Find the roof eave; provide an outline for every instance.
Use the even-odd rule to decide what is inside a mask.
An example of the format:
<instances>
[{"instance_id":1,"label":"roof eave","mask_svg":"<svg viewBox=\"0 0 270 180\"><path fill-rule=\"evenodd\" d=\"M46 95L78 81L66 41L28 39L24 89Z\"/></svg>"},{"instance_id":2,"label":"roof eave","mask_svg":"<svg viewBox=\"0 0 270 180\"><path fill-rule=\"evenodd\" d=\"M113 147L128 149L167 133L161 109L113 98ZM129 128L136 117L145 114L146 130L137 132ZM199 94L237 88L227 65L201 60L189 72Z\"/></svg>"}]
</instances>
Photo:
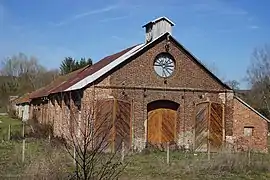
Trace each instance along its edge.
<instances>
[{"instance_id":1,"label":"roof eave","mask_svg":"<svg viewBox=\"0 0 270 180\"><path fill-rule=\"evenodd\" d=\"M251 110L261 117L263 119L270 123L270 120L260 113L258 111L252 107L247 103L239 97L238 96L234 96L235 100L236 99Z\"/></svg>"},{"instance_id":2,"label":"roof eave","mask_svg":"<svg viewBox=\"0 0 270 180\"><path fill-rule=\"evenodd\" d=\"M156 18L156 19L149 22L142 26L143 28L151 24L153 24L163 19L164 19L168 22L173 26L175 26L175 23L173 22L168 18L164 16L162 17Z\"/></svg>"}]
</instances>

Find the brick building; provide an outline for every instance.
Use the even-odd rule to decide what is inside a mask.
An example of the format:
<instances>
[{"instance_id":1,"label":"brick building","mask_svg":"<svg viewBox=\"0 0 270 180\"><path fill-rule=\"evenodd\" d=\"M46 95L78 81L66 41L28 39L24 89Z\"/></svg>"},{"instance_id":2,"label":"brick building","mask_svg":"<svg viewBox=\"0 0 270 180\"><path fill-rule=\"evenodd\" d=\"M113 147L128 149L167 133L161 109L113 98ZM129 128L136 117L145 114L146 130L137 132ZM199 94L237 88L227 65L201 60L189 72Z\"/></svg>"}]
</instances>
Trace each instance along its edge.
<instances>
[{"instance_id":1,"label":"brick building","mask_svg":"<svg viewBox=\"0 0 270 180\"><path fill-rule=\"evenodd\" d=\"M54 128L54 136L64 136L69 126L73 124L75 129L83 124L74 124L74 119L78 119L82 123L85 119L87 114L93 109L95 120L109 119L108 123L113 123L112 134L112 142L117 145L121 138L130 148L141 150L148 145L154 146L169 142L173 145L192 149L196 151L218 150L226 144L230 144L239 150L250 148L261 151L267 151L267 144L268 120L242 100L234 95L233 90L225 84L210 71L192 54L172 36L173 21L163 17L150 22L145 25L145 42L128 48L117 53L106 57L91 66L80 69L58 79L47 86L31 94L30 117L35 117L42 123L51 123Z\"/></svg>"}]
</instances>

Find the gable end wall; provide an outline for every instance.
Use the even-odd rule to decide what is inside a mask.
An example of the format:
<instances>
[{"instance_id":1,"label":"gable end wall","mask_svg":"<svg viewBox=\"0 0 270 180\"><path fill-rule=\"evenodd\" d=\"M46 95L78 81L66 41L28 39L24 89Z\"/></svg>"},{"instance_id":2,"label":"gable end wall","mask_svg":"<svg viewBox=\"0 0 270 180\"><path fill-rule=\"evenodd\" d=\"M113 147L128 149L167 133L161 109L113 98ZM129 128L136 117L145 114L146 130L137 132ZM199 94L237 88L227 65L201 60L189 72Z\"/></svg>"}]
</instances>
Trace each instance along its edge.
<instances>
[{"instance_id":1,"label":"gable end wall","mask_svg":"<svg viewBox=\"0 0 270 180\"><path fill-rule=\"evenodd\" d=\"M267 145L268 122L265 120L253 111L243 104L238 100L234 98L234 114L233 131L233 135L235 143L236 146L238 150L246 150L249 148L253 150L259 150L257 151L268 152ZM245 137L244 134L244 127L254 127L253 132L253 136L251 137Z\"/></svg>"}]
</instances>

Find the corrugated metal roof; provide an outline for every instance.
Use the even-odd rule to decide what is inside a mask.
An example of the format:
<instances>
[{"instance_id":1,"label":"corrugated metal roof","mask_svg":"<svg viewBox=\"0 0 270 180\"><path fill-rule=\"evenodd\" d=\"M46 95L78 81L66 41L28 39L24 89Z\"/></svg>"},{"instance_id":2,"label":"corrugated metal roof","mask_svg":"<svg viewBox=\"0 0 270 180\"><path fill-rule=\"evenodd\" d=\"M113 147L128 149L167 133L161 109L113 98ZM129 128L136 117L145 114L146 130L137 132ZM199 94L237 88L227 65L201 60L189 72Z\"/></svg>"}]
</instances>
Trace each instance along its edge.
<instances>
[{"instance_id":1,"label":"corrugated metal roof","mask_svg":"<svg viewBox=\"0 0 270 180\"><path fill-rule=\"evenodd\" d=\"M101 69L115 60L123 55L128 52L136 46L132 46L122 51L106 57L102 59L96 63L80 72L75 76L73 76L66 81L62 83L57 87L50 91L51 94L65 91L67 89L75 84L80 81L93 74Z\"/></svg>"},{"instance_id":2,"label":"corrugated metal roof","mask_svg":"<svg viewBox=\"0 0 270 180\"><path fill-rule=\"evenodd\" d=\"M26 93L28 94L24 94L23 96L19 97L13 101L15 104L19 104L28 103L31 101L30 97L30 93Z\"/></svg>"},{"instance_id":3,"label":"corrugated metal roof","mask_svg":"<svg viewBox=\"0 0 270 180\"><path fill-rule=\"evenodd\" d=\"M30 94L30 98L33 99L41 97L45 97L49 95L54 89L58 87L62 84L67 81L71 78L75 76L77 76L77 74L87 68L88 66L82 68L72 72L65 75L60 76L53 81L49 84L48 85L37 90Z\"/></svg>"}]
</instances>

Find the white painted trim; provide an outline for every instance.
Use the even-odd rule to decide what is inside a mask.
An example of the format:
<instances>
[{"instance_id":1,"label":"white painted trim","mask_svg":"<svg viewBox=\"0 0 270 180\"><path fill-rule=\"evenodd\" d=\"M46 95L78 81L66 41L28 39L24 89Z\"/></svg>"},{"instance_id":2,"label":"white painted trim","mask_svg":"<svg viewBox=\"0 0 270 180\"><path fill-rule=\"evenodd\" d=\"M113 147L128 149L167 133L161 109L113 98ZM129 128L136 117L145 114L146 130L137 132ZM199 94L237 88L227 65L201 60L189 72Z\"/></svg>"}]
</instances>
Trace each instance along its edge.
<instances>
[{"instance_id":1,"label":"white painted trim","mask_svg":"<svg viewBox=\"0 0 270 180\"><path fill-rule=\"evenodd\" d=\"M133 48L129 51L115 60L110 63L91 75L88 76L78 82L63 91L69 91L76 90L80 89L93 82L109 71L117 66L140 51L144 49L150 45L154 43L160 38L165 35L163 34L161 34L161 35L149 43L143 44L141 44ZM206 69L222 83L225 85L219 78L210 71L208 69L203 63L192 54L182 45L168 32L167 32L170 37L171 38L179 44L180 44L182 48L193 56L195 60L199 63Z\"/></svg>"},{"instance_id":2,"label":"white painted trim","mask_svg":"<svg viewBox=\"0 0 270 180\"><path fill-rule=\"evenodd\" d=\"M235 98L236 99L247 107L253 111L262 118L268 122L270 122L270 120L264 116L252 107L243 100L240 98L236 96L234 96Z\"/></svg>"},{"instance_id":3,"label":"white painted trim","mask_svg":"<svg viewBox=\"0 0 270 180\"><path fill-rule=\"evenodd\" d=\"M96 72L86 77L68 88L63 91L69 91L76 90L80 89L93 82L120 64L137 53L155 42L165 34L162 34L154 40L149 43L145 44L142 44L138 45L127 52L123 55L118 58L102 68ZM168 35L172 36L168 33Z\"/></svg>"},{"instance_id":4,"label":"white painted trim","mask_svg":"<svg viewBox=\"0 0 270 180\"><path fill-rule=\"evenodd\" d=\"M144 27L150 23L155 23L160 20L163 19L167 20L170 24L171 23L172 26L175 26L175 23L168 18L164 16L157 18L149 22L142 27Z\"/></svg>"},{"instance_id":5,"label":"white painted trim","mask_svg":"<svg viewBox=\"0 0 270 180\"><path fill-rule=\"evenodd\" d=\"M65 90L66 91L70 91L80 89L93 82L103 75L107 73L107 72L111 70L118 65L123 62L130 57L135 54L141 49L145 47L145 44L141 44L133 48L132 49L121 56L107 65L102 68L94 73L86 77L70 87Z\"/></svg>"}]
</instances>

